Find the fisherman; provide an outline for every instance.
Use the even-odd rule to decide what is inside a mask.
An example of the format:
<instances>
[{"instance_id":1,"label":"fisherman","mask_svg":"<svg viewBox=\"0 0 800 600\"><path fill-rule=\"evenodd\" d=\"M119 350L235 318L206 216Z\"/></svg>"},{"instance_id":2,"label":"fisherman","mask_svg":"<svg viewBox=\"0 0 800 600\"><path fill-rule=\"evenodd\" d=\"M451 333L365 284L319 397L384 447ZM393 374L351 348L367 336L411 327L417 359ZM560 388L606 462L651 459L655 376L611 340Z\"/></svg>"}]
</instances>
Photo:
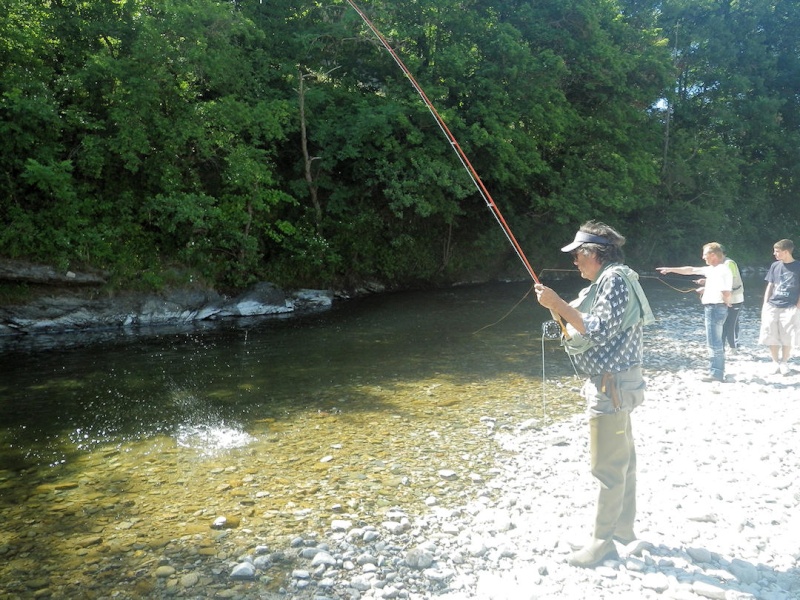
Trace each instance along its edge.
<instances>
[{"instance_id":1,"label":"fisherman","mask_svg":"<svg viewBox=\"0 0 800 600\"><path fill-rule=\"evenodd\" d=\"M590 437L591 472L600 485L593 537L587 544L568 558L569 565L592 569L607 560L619 558L614 541L627 545L637 539L634 529L636 510L636 455L630 413L644 401L645 384L642 373L643 345L643 326L655 321L650 306L638 280L638 274L625 265L622 249L626 239L611 227L601 222L590 221L581 226L573 241L560 250L570 253L582 277L592 282L574 301L567 303L554 290L541 284L534 285L538 301L561 321L565 332L561 342L580 370L588 376L580 392L587 402Z\"/></svg>"}]
</instances>

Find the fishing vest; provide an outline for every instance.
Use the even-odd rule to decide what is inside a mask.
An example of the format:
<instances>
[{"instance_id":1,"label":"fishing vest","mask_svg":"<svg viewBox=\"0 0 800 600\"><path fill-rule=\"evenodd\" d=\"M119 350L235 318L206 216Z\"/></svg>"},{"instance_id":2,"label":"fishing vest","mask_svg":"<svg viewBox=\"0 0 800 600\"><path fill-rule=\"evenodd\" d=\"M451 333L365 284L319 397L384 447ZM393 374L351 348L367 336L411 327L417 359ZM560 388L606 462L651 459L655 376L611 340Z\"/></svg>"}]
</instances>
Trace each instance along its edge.
<instances>
[{"instance_id":1,"label":"fishing vest","mask_svg":"<svg viewBox=\"0 0 800 600\"><path fill-rule=\"evenodd\" d=\"M656 321L648 301L640 284L638 274L627 266L622 264L614 263L604 267L590 286L581 290L577 298L568 304L583 313L589 313L596 298L598 287L614 275L619 275L627 286L629 290L629 301L623 316L620 330L625 330L641 322L644 325L648 325ZM563 338L561 342L568 354L579 354L594 346L595 342L583 336L571 326L567 324L567 330L571 338Z\"/></svg>"},{"instance_id":2,"label":"fishing vest","mask_svg":"<svg viewBox=\"0 0 800 600\"><path fill-rule=\"evenodd\" d=\"M724 264L728 266L732 274L732 280L731 303L736 304L744 302L744 294L743 283L740 271L736 262L729 258L725 259Z\"/></svg>"}]
</instances>

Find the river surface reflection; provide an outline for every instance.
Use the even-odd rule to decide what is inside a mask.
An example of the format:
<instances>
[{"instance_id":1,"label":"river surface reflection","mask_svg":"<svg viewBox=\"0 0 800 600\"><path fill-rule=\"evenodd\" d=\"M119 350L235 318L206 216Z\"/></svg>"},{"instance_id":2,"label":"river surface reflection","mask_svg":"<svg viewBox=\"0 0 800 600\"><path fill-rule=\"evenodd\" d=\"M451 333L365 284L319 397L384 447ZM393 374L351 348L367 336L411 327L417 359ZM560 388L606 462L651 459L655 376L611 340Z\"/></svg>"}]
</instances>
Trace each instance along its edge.
<instances>
[{"instance_id":1,"label":"river surface reflection","mask_svg":"<svg viewBox=\"0 0 800 600\"><path fill-rule=\"evenodd\" d=\"M222 560L249 551L255 543L277 546L301 532L329 530L333 518L375 523L387 507L398 505L412 515L432 505L462 502L474 482L490 479L496 453L489 436L495 428L566 417L582 409L572 368L555 341L542 342L541 323L548 318L524 282L383 295L340 303L327 312L291 318L243 321L204 331L176 332L136 339L126 337L58 350L22 350L3 354L0 387L0 576L10 597L105 597L112 588L124 597L152 594L152 577L147 568L166 555L187 561ZM663 309L687 299L664 286L644 283L652 302ZM582 284L576 279L552 285L570 297ZM211 525L223 515L234 534L223 536Z\"/></svg>"}]
</instances>

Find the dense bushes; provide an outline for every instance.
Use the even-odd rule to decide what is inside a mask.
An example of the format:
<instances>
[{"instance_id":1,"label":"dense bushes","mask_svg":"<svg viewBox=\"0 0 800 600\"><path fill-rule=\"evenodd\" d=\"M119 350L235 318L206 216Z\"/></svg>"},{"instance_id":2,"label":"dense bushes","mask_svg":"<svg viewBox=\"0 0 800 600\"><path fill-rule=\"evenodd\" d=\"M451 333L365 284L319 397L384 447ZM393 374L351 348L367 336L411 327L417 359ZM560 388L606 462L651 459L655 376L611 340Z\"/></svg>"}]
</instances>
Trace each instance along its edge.
<instances>
[{"instance_id":1,"label":"dense bushes","mask_svg":"<svg viewBox=\"0 0 800 600\"><path fill-rule=\"evenodd\" d=\"M409 83L346 3L234 2L183 0L159 7L139 0L116 3L7 1L0 25L0 256L46 261L65 268L89 265L113 271L117 285L161 285L174 266L221 287L237 288L262 278L290 286L351 285L371 278L398 285L525 274L453 152ZM477 169L537 269L559 261L557 249L581 221L596 217L618 225L629 237L632 262L696 260L700 244L713 238L729 245L738 258L759 260L775 239L796 235L800 209L794 199L798 177L798 30L800 11L793 3L757 1L734 5L708 0L657 2L570 0L480 2L364 0L364 7L420 81Z\"/></svg>"}]
</instances>

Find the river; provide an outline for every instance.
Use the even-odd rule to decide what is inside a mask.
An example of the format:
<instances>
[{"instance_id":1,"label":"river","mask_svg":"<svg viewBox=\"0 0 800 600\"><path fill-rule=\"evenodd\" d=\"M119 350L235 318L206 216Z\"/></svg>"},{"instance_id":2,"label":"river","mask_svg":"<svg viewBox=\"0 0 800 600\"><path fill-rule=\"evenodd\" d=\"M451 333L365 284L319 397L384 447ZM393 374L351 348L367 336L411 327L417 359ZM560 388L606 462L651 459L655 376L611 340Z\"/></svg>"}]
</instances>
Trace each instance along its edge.
<instances>
[{"instance_id":1,"label":"river","mask_svg":"<svg viewBox=\"0 0 800 600\"><path fill-rule=\"evenodd\" d=\"M490 439L493 431L527 422L536 428L581 410L573 368L555 341L542 339L541 323L548 318L525 282L457 287L445 290L388 294L338 303L329 311L295 317L240 321L198 330L171 331L139 338L111 334L83 345L79 334L65 334L61 346L3 353L0 386L0 582L0 597L94 598L147 596L147 568L165 556L223 560L257 542L270 547L285 547L294 534L327 530L337 516L374 523L388 507L400 506L410 514L424 512L430 505L463 502L473 480L489 476L498 451ZM697 306L697 300L651 280L643 281L656 311ZM569 296L581 285L576 279L552 284Z\"/></svg>"}]
</instances>

